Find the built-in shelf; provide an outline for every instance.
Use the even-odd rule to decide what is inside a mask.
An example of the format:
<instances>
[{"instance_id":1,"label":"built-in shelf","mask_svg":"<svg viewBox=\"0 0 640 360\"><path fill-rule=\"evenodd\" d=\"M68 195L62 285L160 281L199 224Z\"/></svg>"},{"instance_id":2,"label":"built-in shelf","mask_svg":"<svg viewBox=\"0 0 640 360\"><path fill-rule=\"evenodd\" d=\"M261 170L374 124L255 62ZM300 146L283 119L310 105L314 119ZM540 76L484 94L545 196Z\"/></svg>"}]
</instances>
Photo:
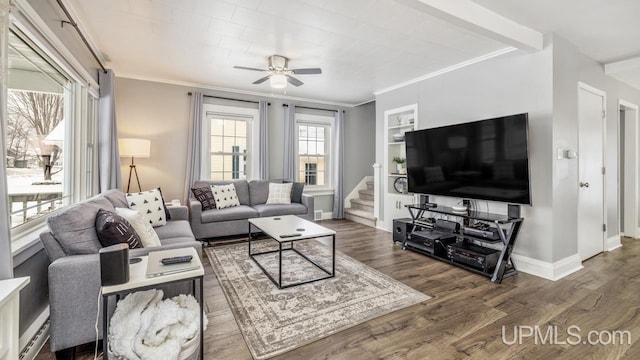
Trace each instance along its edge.
<instances>
[{"instance_id":1,"label":"built-in shelf","mask_svg":"<svg viewBox=\"0 0 640 360\"><path fill-rule=\"evenodd\" d=\"M410 124L405 124L393 126L389 126L388 129L390 130L395 129L399 129L410 128L410 130L413 130L414 126L414 124L412 123Z\"/></svg>"},{"instance_id":2,"label":"built-in shelf","mask_svg":"<svg viewBox=\"0 0 640 360\"><path fill-rule=\"evenodd\" d=\"M405 177L408 175L404 174L394 173L389 173L388 176L393 177Z\"/></svg>"}]
</instances>

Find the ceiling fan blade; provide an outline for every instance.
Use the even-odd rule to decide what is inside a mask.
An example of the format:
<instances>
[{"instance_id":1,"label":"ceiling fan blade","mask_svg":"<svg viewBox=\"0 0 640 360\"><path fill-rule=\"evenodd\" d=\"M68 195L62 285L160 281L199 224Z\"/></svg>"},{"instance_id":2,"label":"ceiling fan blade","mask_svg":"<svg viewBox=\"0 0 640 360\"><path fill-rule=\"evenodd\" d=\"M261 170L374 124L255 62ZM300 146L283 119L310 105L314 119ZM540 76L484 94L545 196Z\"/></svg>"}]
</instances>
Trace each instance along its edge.
<instances>
[{"instance_id":1,"label":"ceiling fan blade","mask_svg":"<svg viewBox=\"0 0 640 360\"><path fill-rule=\"evenodd\" d=\"M271 76L272 75L267 75L269 76L264 77L253 82L253 84L260 84L264 82L270 78Z\"/></svg>"},{"instance_id":2,"label":"ceiling fan blade","mask_svg":"<svg viewBox=\"0 0 640 360\"><path fill-rule=\"evenodd\" d=\"M291 71L295 74L321 74L322 72L323 71L319 68L303 68L301 69L293 69L289 70Z\"/></svg>"},{"instance_id":3,"label":"ceiling fan blade","mask_svg":"<svg viewBox=\"0 0 640 360\"><path fill-rule=\"evenodd\" d=\"M287 79L288 82L297 87L303 85L303 82L289 75L286 75Z\"/></svg>"},{"instance_id":4,"label":"ceiling fan blade","mask_svg":"<svg viewBox=\"0 0 640 360\"><path fill-rule=\"evenodd\" d=\"M260 71L262 72L267 71L269 70L254 68L250 67L238 66L234 66L235 69L251 70L254 71Z\"/></svg>"}]
</instances>

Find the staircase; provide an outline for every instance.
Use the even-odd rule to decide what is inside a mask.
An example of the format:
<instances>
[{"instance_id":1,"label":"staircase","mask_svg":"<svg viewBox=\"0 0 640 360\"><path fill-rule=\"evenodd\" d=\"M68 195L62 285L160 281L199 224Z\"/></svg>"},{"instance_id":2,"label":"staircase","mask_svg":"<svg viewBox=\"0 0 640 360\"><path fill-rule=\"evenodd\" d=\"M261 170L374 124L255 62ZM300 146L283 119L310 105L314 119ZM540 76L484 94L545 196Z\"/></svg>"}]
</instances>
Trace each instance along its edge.
<instances>
[{"instance_id":1,"label":"staircase","mask_svg":"<svg viewBox=\"0 0 640 360\"><path fill-rule=\"evenodd\" d=\"M374 214L374 181L366 181L366 189L358 190L358 198L354 198L350 200L350 207L345 208L345 218L352 221L371 227L376 227L377 219Z\"/></svg>"}]
</instances>

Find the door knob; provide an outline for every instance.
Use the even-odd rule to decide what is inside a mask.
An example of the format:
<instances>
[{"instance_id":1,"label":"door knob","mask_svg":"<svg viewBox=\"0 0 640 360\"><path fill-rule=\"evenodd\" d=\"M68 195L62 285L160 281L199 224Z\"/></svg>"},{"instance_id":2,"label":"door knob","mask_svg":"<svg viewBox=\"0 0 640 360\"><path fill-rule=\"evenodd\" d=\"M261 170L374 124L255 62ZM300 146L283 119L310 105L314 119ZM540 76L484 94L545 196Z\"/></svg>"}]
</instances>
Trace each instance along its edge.
<instances>
[{"instance_id":1,"label":"door knob","mask_svg":"<svg viewBox=\"0 0 640 360\"><path fill-rule=\"evenodd\" d=\"M589 183L587 182L580 182L579 185L581 187L587 187L587 188L589 187Z\"/></svg>"}]
</instances>

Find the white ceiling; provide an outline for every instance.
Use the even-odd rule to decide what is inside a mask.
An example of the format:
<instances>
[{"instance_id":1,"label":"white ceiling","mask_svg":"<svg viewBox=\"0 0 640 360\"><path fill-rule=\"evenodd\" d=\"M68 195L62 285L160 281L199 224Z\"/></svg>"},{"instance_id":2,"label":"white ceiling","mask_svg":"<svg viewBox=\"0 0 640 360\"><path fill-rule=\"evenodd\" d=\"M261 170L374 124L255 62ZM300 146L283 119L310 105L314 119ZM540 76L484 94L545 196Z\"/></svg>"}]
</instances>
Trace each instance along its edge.
<instances>
[{"instance_id":1,"label":"white ceiling","mask_svg":"<svg viewBox=\"0 0 640 360\"><path fill-rule=\"evenodd\" d=\"M269 95L297 97L347 104L356 104L372 99L374 92L509 47L504 43L445 21L436 16L405 5L406 1L382 0L83 0L67 0L81 26L118 76L202 85L206 87L232 89L243 92L257 92ZM535 30L543 32L555 31L578 46L584 53L602 62L621 59L640 53L640 21L631 21L632 16L640 13L640 0L477 0L476 2ZM322 67L322 75L297 75L305 84L298 88L289 85L286 92L270 90L268 82L256 86L250 83L265 75L257 72L233 69L234 65L262 68L267 66L267 57L274 54L289 57L291 68Z\"/></svg>"}]
</instances>

